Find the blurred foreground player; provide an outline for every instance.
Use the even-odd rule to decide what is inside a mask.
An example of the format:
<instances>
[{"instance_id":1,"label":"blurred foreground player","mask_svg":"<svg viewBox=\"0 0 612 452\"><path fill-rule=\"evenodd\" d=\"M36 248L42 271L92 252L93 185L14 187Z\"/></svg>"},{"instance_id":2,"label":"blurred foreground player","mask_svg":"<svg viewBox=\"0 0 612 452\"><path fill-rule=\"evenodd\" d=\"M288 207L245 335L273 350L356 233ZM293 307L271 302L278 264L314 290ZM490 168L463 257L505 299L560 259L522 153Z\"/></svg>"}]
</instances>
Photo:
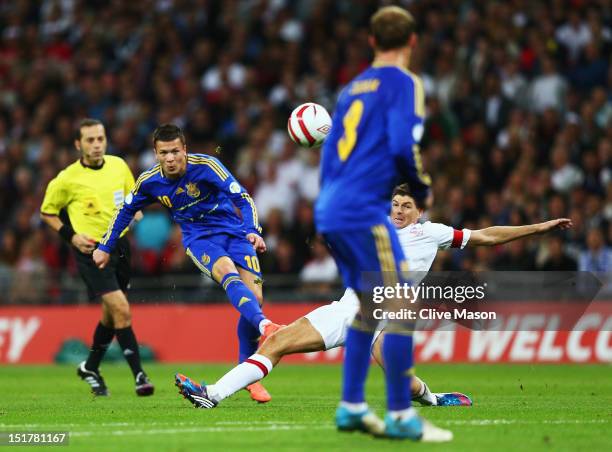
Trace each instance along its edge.
<instances>
[{"instance_id":1,"label":"blurred foreground player","mask_svg":"<svg viewBox=\"0 0 612 452\"><path fill-rule=\"evenodd\" d=\"M184 396L198 408L210 408L249 384L267 376L283 357L290 354L327 350L344 345L347 330L359 308L359 302L353 290L347 289L340 300L316 309L274 334L264 342L257 352L242 364L229 371L214 384L201 386L184 375L177 374L174 381ZM563 218L536 224L519 226L495 226L479 230L457 230L443 224L427 222L417 223L424 211L417 206L407 185L400 185L394 190L390 215L394 225L398 230L399 239L410 269L415 272L428 272L439 249L458 248L477 246L493 246L533 235L571 227L571 221ZM432 393L422 380L414 376L411 382L412 399L424 405L447 406L468 406L473 404L467 395L456 392L446 393ZM385 335L384 330L373 343L372 353L377 362L384 368L381 351Z\"/></svg>"},{"instance_id":2,"label":"blurred foreground player","mask_svg":"<svg viewBox=\"0 0 612 452\"><path fill-rule=\"evenodd\" d=\"M89 384L93 393L99 396L108 396L108 389L99 371L99 365L108 347L115 336L134 375L136 383L136 393L141 396L153 395L154 389L141 366L138 344L131 325L131 314L125 293L129 287L130 271L130 247L126 236L127 228L121 229L116 249L110 257L108 267L99 270L92 259L92 251L103 236L114 212L134 185L134 178L127 164L119 157L106 155L107 141L104 125L96 119L84 119L79 126L75 146L81 155L80 159L63 170L49 183L41 209L41 219L58 232L63 239L73 247L79 271L87 287L90 299L102 298L102 318L95 330L91 349L87 360L80 364L77 371L78 375ZM66 209L70 223L64 224L59 216L61 209ZM138 218L142 217L142 213L138 212Z\"/></svg>"},{"instance_id":3,"label":"blurred foreground player","mask_svg":"<svg viewBox=\"0 0 612 452\"><path fill-rule=\"evenodd\" d=\"M203 154L188 154L184 134L177 125L166 124L158 127L153 134L153 145L158 164L141 174L132 190L108 226L108 231L93 255L96 265L103 269L108 263L113 249L117 246L120 235L137 211L154 202L159 202L169 210L174 221L180 225L186 253L203 273L222 286L232 304L241 314L238 324L239 352L239 363L245 360L257 350L259 336L267 337L280 327L264 317L260 306L263 302L262 287L263 282L257 254L266 250L254 202L248 193L216 158ZM270 396L260 383L256 383L248 388L253 399L259 402L270 401ZM235 207L241 210L242 219L235 211Z\"/></svg>"},{"instance_id":4,"label":"blurred foreground player","mask_svg":"<svg viewBox=\"0 0 612 452\"><path fill-rule=\"evenodd\" d=\"M387 413L383 423L369 408L365 399L365 383L370 362L370 349L377 324L367 314L374 282L365 285L363 278L366 271L379 273L387 287L401 282L401 271L406 268L406 262L395 229L388 219L389 198L395 185L401 181L409 183L414 199L423 204L429 194L430 178L423 173L418 144L422 136L425 110L423 84L419 78L407 70L412 50L416 44L415 23L411 15L402 8L391 6L378 10L370 20L370 41L375 53L373 64L349 83L340 94L334 115L332 128L323 146L321 162L321 191L315 207L316 230L322 233L339 268L345 287L353 289L360 300L360 310L346 334L341 401L336 412L336 425L341 432L358 430L392 438L439 442L452 440L452 433L424 421L411 406L410 380L413 369L413 342L410 326L396 322L388 324L382 352L384 362L387 398Z\"/></svg>"}]
</instances>

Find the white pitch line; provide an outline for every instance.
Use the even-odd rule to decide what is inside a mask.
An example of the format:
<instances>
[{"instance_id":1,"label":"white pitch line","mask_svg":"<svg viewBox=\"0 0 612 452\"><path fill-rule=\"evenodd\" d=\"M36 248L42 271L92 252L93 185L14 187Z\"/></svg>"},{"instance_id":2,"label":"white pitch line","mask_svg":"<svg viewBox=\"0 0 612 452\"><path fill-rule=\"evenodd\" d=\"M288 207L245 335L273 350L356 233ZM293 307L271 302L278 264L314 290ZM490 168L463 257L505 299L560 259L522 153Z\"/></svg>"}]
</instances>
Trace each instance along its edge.
<instances>
[{"instance_id":1,"label":"white pitch line","mask_svg":"<svg viewBox=\"0 0 612 452\"><path fill-rule=\"evenodd\" d=\"M267 421L259 421L217 421L213 423L216 425L251 425L256 424L267 425L271 424L278 425L286 424L289 425L310 425L312 424L317 425L321 425L321 422L317 421L302 421L298 422L292 421L277 421L273 420Z\"/></svg>"},{"instance_id":2,"label":"white pitch line","mask_svg":"<svg viewBox=\"0 0 612 452\"><path fill-rule=\"evenodd\" d=\"M522 425L537 424L559 425L576 424L606 424L611 422L605 419L597 420L526 420L504 419L483 419L481 420L438 420L435 422L439 424L452 425L486 426L491 425L507 425L518 424Z\"/></svg>"},{"instance_id":3,"label":"white pitch line","mask_svg":"<svg viewBox=\"0 0 612 452\"><path fill-rule=\"evenodd\" d=\"M606 424L612 421L604 419L588 420L526 420L504 419L484 419L480 420L477 419L473 420L436 420L436 423L451 425L473 425L477 426L484 425L498 425L521 424L551 424L555 425L574 424ZM318 422L307 423L303 422L296 423L288 421L217 421L215 425L244 425L263 424L310 425L323 425Z\"/></svg>"},{"instance_id":4,"label":"white pitch line","mask_svg":"<svg viewBox=\"0 0 612 452\"><path fill-rule=\"evenodd\" d=\"M84 431L70 432L70 437L89 436L109 436L107 435L116 436L151 435L183 434L188 433L217 433L240 432L283 431L287 431L313 429L334 429L335 425L329 424L327 425L277 425L245 427L210 427L192 428L170 429L117 430L113 431Z\"/></svg>"},{"instance_id":5,"label":"white pitch line","mask_svg":"<svg viewBox=\"0 0 612 452\"><path fill-rule=\"evenodd\" d=\"M192 421L188 422L154 422L140 423L118 422L114 423L64 424L0 424L0 429L11 429L20 430L35 429L58 430L76 428L98 427L102 428L113 427L136 427L140 430L130 430L100 431L99 434L109 434L121 435L134 434L131 432L146 433L212 432L245 431L264 431L312 429L326 429L335 427L333 423L278 421L216 421L207 426L202 426L206 421ZM571 425L608 424L612 421L605 419L597 419L573 420L569 419L545 420L488 419L471 419L469 420L439 420L435 422L441 425L472 426L519 425ZM83 436L97 434L97 432L81 431L74 431L70 435ZM173 427L180 427L180 429L165 428L155 429L145 429L150 426Z\"/></svg>"},{"instance_id":6,"label":"white pitch line","mask_svg":"<svg viewBox=\"0 0 612 452\"><path fill-rule=\"evenodd\" d=\"M134 426L138 427L157 426L201 426L205 423L215 425L273 425L322 425L319 421L304 422L282 421L261 421L257 420L249 421L222 421L206 422L204 419L199 421L163 422L120 422L98 423L69 423L47 424L36 423L20 424L0 424L0 429L5 428L42 428L65 427L130 427Z\"/></svg>"},{"instance_id":7,"label":"white pitch line","mask_svg":"<svg viewBox=\"0 0 612 452\"><path fill-rule=\"evenodd\" d=\"M126 422L114 422L112 423L95 423L83 424L71 423L49 424L35 424L31 423L25 424L0 424L0 428L46 428L53 429L51 428L72 427L85 427L89 426L112 427L120 427L125 426L142 425ZM148 425L152 425L154 423L147 423ZM167 423L163 425L168 425Z\"/></svg>"}]
</instances>

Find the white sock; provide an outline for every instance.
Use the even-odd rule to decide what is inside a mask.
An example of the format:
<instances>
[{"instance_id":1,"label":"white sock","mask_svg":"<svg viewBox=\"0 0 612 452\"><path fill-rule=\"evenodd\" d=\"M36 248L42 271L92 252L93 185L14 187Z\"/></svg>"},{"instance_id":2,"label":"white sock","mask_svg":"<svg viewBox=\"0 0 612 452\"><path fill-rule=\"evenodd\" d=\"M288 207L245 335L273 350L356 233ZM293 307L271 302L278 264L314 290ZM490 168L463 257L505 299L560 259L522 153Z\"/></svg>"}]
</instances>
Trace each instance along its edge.
<instances>
[{"instance_id":1,"label":"white sock","mask_svg":"<svg viewBox=\"0 0 612 452\"><path fill-rule=\"evenodd\" d=\"M389 411L388 413L393 420L404 419L409 419L417 414L413 406L403 410L393 411Z\"/></svg>"},{"instance_id":2,"label":"white sock","mask_svg":"<svg viewBox=\"0 0 612 452\"><path fill-rule=\"evenodd\" d=\"M424 390L423 395L419 397L426 402L434 406L437 405L437 398L431 392L427 385L423 382L423 386Z\"/></svg>"},{"instance_id":3,"label":"white sock","mask_svg":"<svg viewBox=\"0 0 612 452\"><path fill-rule=\"evenodd\" d=\"M264 335L264 330L265 326L272 322L268 319L264 319L262 320L261 320L258 326L258 328L260 332L260 334Z\"/></svg>"},{"instance_id":4,"label":"white sock","mask_svg":"<svg viewBox=\"0 0 612 452\"><path fill-rule=\"evenodd\" d=\"M420 393L415 396L413 396L413 400L415 400L425 405L437 405L437 398L433 395L424 381L414 375L412 378L417 379L421 384L421 389Z\"/></svg>"},{"instance_id":5,"label":"white sock","mask_svg":"<svg viewBox=\"0 0 612 452\"><path fill-rule=\"evenodd\" d=\"M356 403L352 403L344 401L340 401L340 406L345 407L349 412L354 413L360 413L367 410L368 406L366 402Z\"/></svg>"},{"instance_id":6,"label":"white sock","mask_svg":"<svg viewBox=\"0 0 612 452\"><path fill-rule=\"evenodd\" d=\"M249 385L264 378L273 368L272 362L265 356L258 354L254 354L245 361L232 369L224 375L214 384L206 387L209 396L217 403L230 396Z\"/></svg>"}]
</instances>

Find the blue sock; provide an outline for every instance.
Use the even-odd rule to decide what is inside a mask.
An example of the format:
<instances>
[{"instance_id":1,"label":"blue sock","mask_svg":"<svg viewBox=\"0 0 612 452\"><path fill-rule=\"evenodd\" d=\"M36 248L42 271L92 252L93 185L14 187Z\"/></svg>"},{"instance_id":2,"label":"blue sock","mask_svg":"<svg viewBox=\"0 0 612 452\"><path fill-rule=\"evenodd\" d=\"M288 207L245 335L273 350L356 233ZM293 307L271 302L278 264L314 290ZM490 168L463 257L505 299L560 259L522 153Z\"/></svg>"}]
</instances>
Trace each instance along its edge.
<instances>
[{"instance_id":1,"label":"blue sock","mask_svg":"<svg viewBox=\"0 0 612 452\"><path fill-rule=\"evenodd\" d=\"M258 328L253 327L245 317L241 315L237 327L237 333L239 341L239 363L243 362L257 351L260 334Z\"/></svg>"},{"instance_id":2,"label":"blue sock","mask_svg":"<svg viewBox=\"0 0 612 452\"><path fill-rule=\"evenodd\" d=\"M226 292L232 304L249 323L259 331L259 323L266 318L262 312L256 297L253 293L242 281L238 273L227 273L221 281L221 285Z\"/></svg>"},{"instance_id":3,"label":"blue sock","mask_svg":"<svg viewBox=\"0 0 612 452\"><path fill-rule=\"evenodd\" d=\"M365 384L370 362L370 352L373 335L373 332L369 332L356 329L352 326L348 328L345 346L345 352L343 372L343 385L342 400L351 403L360 403L365 401Z\"/></svg>"},{"instance_id":4,"label":"blue sock","mask_svg":"<svg viewBox=\"0 0 612 452\"><path fill-rule=\"evenodd\" d=\"M411 335L405 334L392 334L388 333L384 335L383 348L383 357L385 365L385 372L387 395L387 405L389 411L397 411L406 409L411 406L411 395L410 384L411 376L410 372L413 365L413 339Z\"/></svg>"}]
</instances>

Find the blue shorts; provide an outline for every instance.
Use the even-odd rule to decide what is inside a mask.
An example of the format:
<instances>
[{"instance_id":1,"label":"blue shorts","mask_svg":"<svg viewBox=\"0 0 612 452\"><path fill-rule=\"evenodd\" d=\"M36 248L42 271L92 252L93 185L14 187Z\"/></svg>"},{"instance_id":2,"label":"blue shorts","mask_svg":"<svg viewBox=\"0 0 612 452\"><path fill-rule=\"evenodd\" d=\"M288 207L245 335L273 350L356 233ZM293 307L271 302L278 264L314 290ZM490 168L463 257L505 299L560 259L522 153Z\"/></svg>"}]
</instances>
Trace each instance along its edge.
<instances>
[{"instance_id":1,"label":"blue shorts","mask_svg":"<svg viewBox=\"0 0 612 452\"><path fill-rule=\"evenodd\" d=\"M233 261L235 265L255 274L258 278L262 278L259 262L253 245L244 237L238 237L229 234L221 233L194 240L187 246L186 253L203 273L212 278L212 269L216 261L222 257L228 257Z\"/></svg>"},{"instance_id":2,"label":"blue shorts","mask_svg":"<svg viewBox=\"0 0 612 452\"><path fill-rule=\"evenodd\" d=\"M377 273L384 285L392 285L400 281L401 272L407 270L407 264L395 229L389 221L368 228L348 231L334 231L322 233L328 244L341 274L345 287L349 287L360 293L371 288L364 286L364 273L372 274ZM365 277L370 282L376 285L377 276Z\"/></svg>"}]
</instances>

